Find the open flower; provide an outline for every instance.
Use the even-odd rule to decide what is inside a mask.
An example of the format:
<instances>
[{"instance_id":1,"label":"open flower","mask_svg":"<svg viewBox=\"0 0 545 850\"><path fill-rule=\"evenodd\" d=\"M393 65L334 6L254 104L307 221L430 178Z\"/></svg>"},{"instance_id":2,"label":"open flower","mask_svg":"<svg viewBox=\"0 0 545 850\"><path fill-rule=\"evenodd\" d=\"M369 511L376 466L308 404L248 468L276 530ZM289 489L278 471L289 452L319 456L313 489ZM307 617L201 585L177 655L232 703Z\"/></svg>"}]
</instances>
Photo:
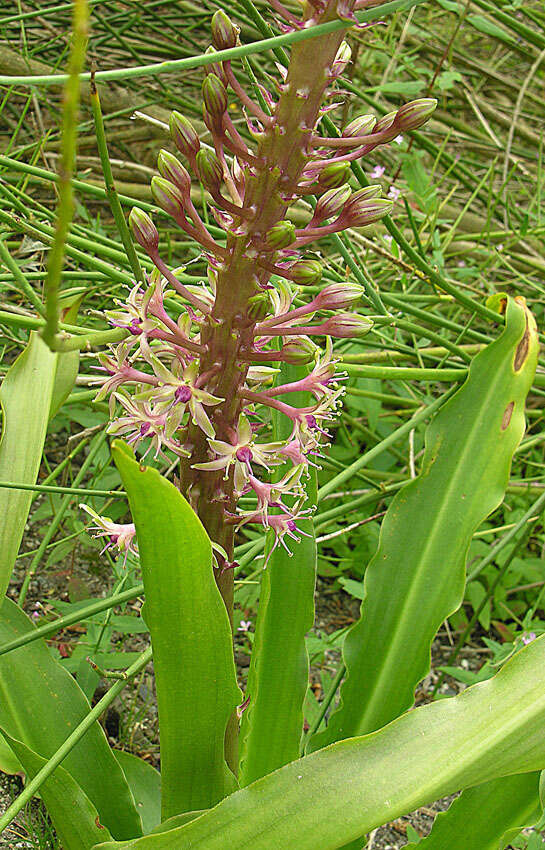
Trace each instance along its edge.
<instances>
[{"instance_id":1,"label":"open flower","mask_svg":"<svg viewBox=\"0 0 545 850\"><path fill-rule=\"evenodd\" d=\"M293 467L280 479L276 482L270 483L264 483L251 474L249 474L247 491L253 490L257 497L257 510L262 516L263 526L267 524L270 507L278 508L286 514L291 513L291 508L285 505L281 498L290 496L304 499L306 494L300 478L306 467L303 463Z\"/></svg>"},{"instance_id":2,"label":"open flower","mask_svg":"<svg viewBox=\"0 0 545 850\"><path fill-rule=\"evenodd\" d=\"M155 458L159 455L164 456L163 447L168 448L179 456L187 456L189 453L174 435L175 430L168 421L168 416L166 412L159 412L147 402L129 396L121 391L114 394L116 400L120 402L126 413L112 422L107 429L109 433L119 436L125 436L129 444L135 445L147 438L151 438L150 445L142 457L145 457L151 449L155 447Z\"/></svg>"},{"instance_id":3,"label":"open flower","mask_svg":"<svg viewBox=\"0 0 545 850\"><path fill-rule=\"evenodd\" d=\"M304 518L308 518L314 509L310 508L304 510L300 510L301 501L292 512L271 515L270 513L264 521L259 512L254 511L242 513L238 528L248 523L259 522L263 524L268 528L273 530L275 535L273 544L267 556L264 567L266 567L271 556L279 544L285 549L289 557L293 557L293 553L288 546L285 537L289 537L297 543L301 543L301 537L311 537L311 534L304 532L297 526L297 522Z\"/></svg>"},{"instance_id":4,"label":"open flower","mask_svg":"<svg viewBox=\"0 0 545 850\"><path fill-rule=\"evenodd\" d=\"M120 524L113 522L110 518L101 516L88 506L80 503L79 507L92 517L96 524L88 528L97 532L93 537L103 537L108 539L101 553L108 549L114 547L120 552L125 552L125 557L124 562L126 562L127 556L130 551L134 556L138 554L135 537L136 532L134 523L124 524Z\"/></svg>"},{"instance_id":5,"label":"open flower","mask_svg":"<svg viewBox=\"0 0 545 850\"><path fill-rule=\"evenodd\" d=\"M192 423L199 427L208 437L215 437L214 428L203 406L213 406L221 403L224 399L213 395L205 390L198 387L195 382L198 376L198 364L194 361L185 366L177 359L173 360L171 369L167 368L157 357L152 356L150 362L157 380L157 387L146 389L139 393L136 398L152 401L156 404L155 412L163 412L167 413L168 432L173 433L179 428L185 413L189 411Z\"/></svg>"},{"instance_id":6,"label":"open flower","mask_svg":"<svg viewBox=\"0 0 545 850\"><path fill-rule=\"evenodd\" d=\"M241 415L235 443L213 439L209 439L209 445L211 449L217 456L214 460L194 464L192 468L212 471L225 469L224 479L228 478L232 467L234 467L234 483L235 491L240 495L249 481L249 477L252 473L252 463L256 463L268 470L274 465L281 463L278 453L279 443L259 444L255 442L254 434L246 417Z\"/></svg>"}]
</instances>

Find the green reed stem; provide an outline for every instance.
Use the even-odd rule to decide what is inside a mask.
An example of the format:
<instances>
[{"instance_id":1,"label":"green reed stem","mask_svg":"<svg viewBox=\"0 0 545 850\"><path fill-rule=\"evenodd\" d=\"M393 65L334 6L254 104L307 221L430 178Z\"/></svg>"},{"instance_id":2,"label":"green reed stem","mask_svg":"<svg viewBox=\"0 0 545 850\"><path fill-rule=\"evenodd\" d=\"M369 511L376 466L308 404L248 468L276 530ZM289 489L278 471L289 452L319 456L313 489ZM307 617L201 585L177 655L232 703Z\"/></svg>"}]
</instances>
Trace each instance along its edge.
<instances>
[{"instance_id":1,"label":"green reed stem","mask_svg":"<svg viewBox=\"0 0 545 850\"><path fill-rule=\"evenodd\" d=\"M101 599L53 621L45 624L11 641L0 647L0 656L41 638L46 638L75 623L81 622L103 611L132 600L143 594L144 590L144 585L140 583L129 589L107 598Z\"/></svg>"},{"instance_id":2,"label":"green reed stem","mask_svg":"<svg viewBox=\"0 0 545 850\"><path fill-rule=\"evenodd\" d=\"M139 66L100 72L95 75L96 82L121 80L145 76L157 76L163 73L179 73L213 63L236 59L287 45L291 45L312 38L322 36L350 27L350 22L337 20L331 22L269 38L251 44L243 45L209 54L202 54L192 57ZM357 13L358 20L363 23L373 20L378 20L402 10L407 10L422 3L427 0L392 0L370 10L362 11ZM47 86L64 84L69 76L65 74L57 75L11 76L0 75L0 85L20 85ZM91 73L81 73L80 81L90 81Z\"/></svg>"},{"instance_id":3,"label":"green reed stem","mask_svg":"<svg viewBox=\"0 0 545 850\"><path fill-rule=\"evenodd\" d=\"M34 485L18 482L0 481L0 489L13 489L29 491L34 491L40 493L62 493L87 497L94 496L111 498L112 497L121 497L125 495L124 491L110 490L97 490L85 488L67 487L52 485Z\"/></svg>"},{"instance_id":4,"label":"green reed stem","mask_svg":"<svg viewBox=\"0 0 545 850\"><path fill-rule=\"evenodd\" d=\"M118 232L134 275L137 281L144 281L144 276L121 206L116 190L109 157L103 118L98 91L92 76L90 88L90 100L95 126L96 139L105 183L105 190Z\"/></svg>"},{"instance_id":5,"label":"green reed stem","mask_svg":"<svg viewBox=\"0 0 545 850\"><path fill-rule=\"evenodd\" d=\"M42 337L49 347L54 351L59 319L59 290L65 255L65 243L73 216L74 208L73 188L71 182L76 154L78 117L80 96L80 76L85 60L88 35L89 15L87 0L74 0L73 27L73 41L69 59L69 72L65 79L60 162L59 167L59 200L57 210L57 221L53 243L48 257L47 272L44 287L46 306L45 312L46 324L42 332Z\"/></svg>"},{"instance_id":6,"label":"green reed stem","mask_svg":"<svg viewBox=\"0 0 545 850\"><path fill-rule=\"evenodd\" d=\"M7 266L20 290L28 299L32 304L38 313L43 316L45 315L45 309L43 304L16 262L14 261L3 240L0 237L0 260Z\"/></svg>"}]
</instances>

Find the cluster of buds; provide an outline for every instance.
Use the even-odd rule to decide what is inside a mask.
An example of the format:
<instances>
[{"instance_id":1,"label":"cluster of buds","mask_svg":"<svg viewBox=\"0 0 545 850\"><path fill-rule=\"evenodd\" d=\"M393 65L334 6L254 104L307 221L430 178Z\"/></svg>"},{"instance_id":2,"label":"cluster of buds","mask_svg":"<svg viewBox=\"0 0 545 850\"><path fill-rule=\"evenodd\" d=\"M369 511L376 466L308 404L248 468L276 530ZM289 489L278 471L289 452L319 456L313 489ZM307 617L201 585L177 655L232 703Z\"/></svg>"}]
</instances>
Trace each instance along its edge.
<instances>
[{"instance_id":1,"label":"cluster of buds","mask_svg":"<svg viewBox=\"0 0 545 850\"><path fill-rule=\"evenodd\" d=\"M242 85L228 60L209 65L202 87L203 115L211 144L204 143L187 117L173 111L170 122L171 139L186 163L167 150L159 152L158 171L151 184L154 200L201 249L208 268L207 280L195 286L183 271L172 271L161 256L158 231L149 214L134 208L129 218L135 238L157 269L144 285L134 286L126 303L107 315L113 325L127 330L126 339L101 358L102 377L99 398L110 396L113 410L119 404L122 414L110 424L110 431L161 455L179 458L179 485L224 555L220 574L232 563L234 530L252 522L274 531L275 543L287 546L286 538L299 539L298 518L306 515L304 483L308 468L330 437L327 428L338 413L343 388L338 381L332 340L363 336L373 326L370 317L352 311L362 299L363 288L352 282L331 283L306 299L304 287L321 285L322 269L317 259L305 257L305 247L330 234L376 222L391 210L392 201L380 198L380 185L354 191L349 187L350 163L397 136L426 122L436 102L422 98L379 120L367 114L354 119L337 139L320 136L317 128L338 79L350 59L350 51L339 31L294 44L288 71L282 71L274 92L259 85L255 101ZM359 6L354 0L309 0L300 19L275 0L270 6L284 19L284 29L304 27L337 19L349 20ZM225 238L214 238L193 203L189 168L211 196L212 213ZM213 51L233 47L239 42L239 31L221 9L212 16ZM287 219L288 207L309 194L318 197L311 220L302 228ZM282 441L270 437L271 412L289 420L288 437ZM229 104L235 98L242 108L249 133L240 133L230 116ZM276 384L282 362L303 367L297 380ZM297 407L284 398L304 392L309 404ZM242 510L238 502L243 495L250 509Z\"/></svg>"}]
</instances>

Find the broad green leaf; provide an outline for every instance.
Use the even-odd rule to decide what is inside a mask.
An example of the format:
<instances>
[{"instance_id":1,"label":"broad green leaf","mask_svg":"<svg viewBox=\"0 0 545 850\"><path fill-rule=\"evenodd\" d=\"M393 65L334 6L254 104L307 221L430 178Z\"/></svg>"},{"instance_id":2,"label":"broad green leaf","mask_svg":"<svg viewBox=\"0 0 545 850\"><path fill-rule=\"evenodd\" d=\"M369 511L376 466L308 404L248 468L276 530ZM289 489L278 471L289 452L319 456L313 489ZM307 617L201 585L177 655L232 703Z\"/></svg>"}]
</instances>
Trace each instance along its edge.
<instances>
[{"instance_id":1,"label":"broad green leaf","mask_svg":"<svg viewBox=\"0 0 545 850\"><path fill-rule=\"evenodd\" d=\"M244 788L185 826L163 833L127 842L102 844L94 850L268 850L275 848L302 850L334 850L363 834L444 795L507 775L539 770L545 763L545 636L536 639L512 658L494 678L468 688L458 696L426 705L407 713L379 731L337 743L294 762Z\"/></svg>"},{"instance_id":2,"label":"broad green leaf","mask_svg":"<svg viewBox=\"0 0 545 850\"><path fill-rule=\"evenodd\" d=\"M89 704L72 676L59 665L43 640L36 640L0 657L0 727L10 736L16 739L45 759L50 758L90 710ZM125 777L108 744L102 727L96 722L65 758L62 764L97 809L101 821L115 837L122 838L142 834L141 822ZM35 626L21 609L6 597L0 608L0 646L35 630Z\"/></svg>"},{"instance_id":3,"label":"broad green leaf","mask_svg":"<svg viewBox=\"0 0 545 850\"><path fill-rule=\"evenodd\" d=\"M111 837L107 828L101 824L97 810L67 770L60 766L40 786L40 795L52 820L63 850L90 850L99 841L109 840ZM46 763L44 759L20 741L13 738L0 730L10 746L20 760L28 777L33 778Z\"/></svg>"},{"instance_id":4,"label":"broad green leaf","mask_svg":"<svg viewBox=\"0 0 545 850\"><path fill-rule=\"evenodd\" d=\"M395 496L384 519L377 552L366 569L360 619L348 633L343 647L347 676L341 690L341 705L332 716L327 729L312 738L311 750L343 738L363 734L384 726L412 705L416 685L429 671L431 644L440 624L461 605L464 590L466 553L473 534L482 521L501 503L508 481L512 456L524 433L524 401L534 378L538 345L534 319L524 305L509 298L507 305L506 327L500 337L475 357L463 387L442 407L428 429L421 473Z\"/></svg>"},{"instance_id":5,"label":"broad green leaf","mask_svg":"<svg viewBox=\"0 0 545 850\"><path fill-rule=\"evenodd\" d=\"M298 528L302 532L300 542L290 541L292 556L280 545L275 548L262 575L259 607L246 693L250 701L242 719L240 747L240 784L245 785L299 757L303 726L303 705L309 681L309 660L304 637L314 623L314 599L316 568L316 548L313 519L298 520ZM307 369L282 364L279 383L291 383L305 376ZM273 419L274 439L289 437L291 423L284 416ZM316 479L313 473L308 482L306 508L316 503ZM310 402L304 393L291 393L284 397L288 403L301 406Z\"/></svg>"},{"instance_id":6,"label":"broad green leaf","mask_svg":"<svg viewBox=\"0 0 545 850\"><path fill-rule=\"evenodd\" d=\"M514 838L523 827L535 824L539 819L542 809L539 797L539 771L511 776L506 776L467 790L453 802L447 811L438 815L429 836L416 844L407 844L407 850L412 850L418 846L419 850L451 850L459 844L463 844L464 850L503 850L508 839Z\"/></svg>"},{"instance_id":7,"label":"broad green leaf","mask_svg":"<svg viewBox=\"0 0 545 850\"><path fill-rule=\"evenodd\" d=\"M53 354L37 334L32 333L26 347L7 372L0 388L0 401L3 417L0 447L0 480L29 484L36 484L43 450L57 365L57 355ZM19 548L33 495L31 491L4 488L0 490L0 600L5 594Z\"/></svg>"},{"instance_id":8,"label":"broad green leaf","mask_svg":"<svg viewBox=\"0 0 545 850\"><path fill-rule=\"evenodd\" d=\"M0 772L13 775L19 773L24 773L23 768L10 747L6 742L4 738L0 734Z\"/></svg>"},{"instance_id":9,"label":"broad green leaf","mask_svg":"<svg viewBox=\"0 0 545 850\"><path fill-rule=\"evenodd\" d=\"M193 820L205 812L205 810L198 810L191 812L187 812L173 817L160 824L152 830L153 834L165 832L183 825Z\"/></svg>"},{"instance_id":10,"label":"broad green leaf","mask_svg":"<svg viewBox=\"0 0 545 850\"><path fill-rule=\"evenodd\" d=\"M57 359L56 369L49 413L49 418L52 419L61 407L73 389L79 369L79 351L73 352L66 352L55 355Z\"/></svg>"},{"instance_id":11,"label":"broad green leaf","mask_svg":"<svg viewBox=\"0 0 545 850\"><path fill-rule=\"evenodd\" d=\"M141 815L144 834L151 832L161 821L161 775L152 765L129 752L114 750L115 755L125 775L134 797L137 809Z\"/></svg>"},{"instance_id":12,"label":"broad green leaf","mask_svg":"<svg viewBox=\"0 0 545 850\"><path fill-rule=\"evenodd\" d=\"M51 420L61 407L73 388L78 374L80 351L57 353L57 363L49 415ZM80 287L73 290L67 290L62 294L61 303L61 317L64 322L72 324L76 323L78 310L85 293Z\"/></svg>"},{"instance_id":13,"label":"broad green leaf","mask_svg":"<svg viewBox=\"0 0 545 850\"><path fill-rule=\"evenodd\" d=\"M162 784L162 820L180 813L212 806L234 789L236 782L224 760L224 738L227 721L242 698L236 682L231 631L227 612L213 576L211 543L198 517L177 489L154 469L142 467L123 443L115 441L112 452L128 496L131 511L136 527L146 602L144 615L151 634L159 716Z\"/></svg>"}]
</instances>

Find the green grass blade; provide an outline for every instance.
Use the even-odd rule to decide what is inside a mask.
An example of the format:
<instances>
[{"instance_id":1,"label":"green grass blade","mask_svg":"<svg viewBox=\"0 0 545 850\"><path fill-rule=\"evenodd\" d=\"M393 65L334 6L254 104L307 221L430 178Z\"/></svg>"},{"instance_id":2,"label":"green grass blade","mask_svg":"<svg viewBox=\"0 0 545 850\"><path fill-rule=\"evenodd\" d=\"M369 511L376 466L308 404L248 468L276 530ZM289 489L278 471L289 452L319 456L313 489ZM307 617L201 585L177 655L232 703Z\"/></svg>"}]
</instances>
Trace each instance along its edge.
<instances>
[{"instance_id":1,"label":"green grass blade","mask_svg":"<svg viewBox=\"0 0 545 850\"><path fill-rule=\"evenodd\" d=\"M409 712L378 732L341 742L292 763L230 796L209 812L176 830L128 842L100 844L95 850L247 850L295 849L300 850L332 850L383 824L447 794L506 775L536 771L545 764L545 739L542 732L545 721L545 691L544 687L545 637L538 638L514 656L494 678L469 688L455 698L439 701Z\"/></svg>"},{"instance_id":2,"label":"green grass blade","mask_svg":"<svg viewBox=\"0 0 545 850\"><path fill-rule=\"evenodd\" d=\"M51 353L45 344L36 334L32 333L28 345L9 369L0 388L0 402L3 414L2 438L0 445L0 480L14 480L34 486L39 470L49 415L56 372L58 356ZM0 599L4 596L9 582L22 537L32 499L32 491L0 489Z\"/></svg>"},{"instance_id":3,"label":"green grass blade","mask_svg":"<svg viewBox=\"0 0 545 850\"><path fill-rule=\"evenodd\" d=\"M292 546L292 558L280 545L274 550L262 575L259 608L246 696L251 699L241 724L241 748L240 783L245 785L297 758L299 754L303 725L303 703L308 685L309 661L304 637L314 623L314 597L317 555L313 519L298 521L298 527L306 536ZM282 364L279 383L293 382L307 374L303 368ZM276 417L274 422L275 440L289 436L290 424L284 417ZM307 507L316 503L316 477L313 472L309 481ZM287 395L288 402L295 405L309 404L305 393Z\"/></svg>"},{"instance_id":4,"label":"green grass blade","mask_svg":"<svg viewBox=\"0 0 545 850\"><path fill-rule=\"evenodd\" d=\"M54 824L56 832L65 850L90 850L99 841L107 840L111 837L107 828L101 824L97 810L67 770L59 765L54 772L41 786L40 793ZM2 732L3 736L20 761L27 776L31 778L44 766L46 760L19 741Z\"/></svg>"},{"instance_id":5,"label":"green grass blade","mask_svg":"<svg viewBox=\"0 0 545 850\"><path fill-rule=\"evenodd\" d=\"M20 741L47 761L55 754L90 711L90 706L75 680L54 658L44 641L36 641L0 658L0 727L12 737ZM85 734L63 759L63 768L71 775L99 812L100 821L119 839L141 834L141 821L125 777L108 744L102 727L95 721ZM20 608L6 597L0 609L0 644L20 637L33 629L33 624Z\"/></svg>"},{"instance_id":6,"label":"green grass blade","mask_svg":"<svg viewBox=\"0 0 545 850\"><path fill-rule=\"evenodd\" d=\"M365 594L359 622L348 633L344 646L344 659L348 673L341 690L341 707L334 713L326 730L314 736L310 746L314 750L341 738L370 732L385 725L412 705L415 687L429 669L431 643L440 624L461 605L465 581L465 555L473 534L482 521L501 503L508 481L512 456L524 433L524 403L536 369L538 342L533 319L525 307L509 298L506 328L499 338L475 357L465 384L440 411L428 430L421 474L396 495L383 522L378 549L365 574Z\"/></svg>"},{"instance_id":7,"label":"green grass blade","mask_svg":"<svg viewBox=\"0 0 545 850\"><path fill-rule=\"evenodd\" d=\"M160 726L162 789L162 819L187 811L210 807L234 789L236 783L224 760L224 736L228 719L241 699L236 679L228 615L213 576L211 543L199 519L178 490L154 469L141 467L123 443L115 441L112 452L129 498L132 516L136 526L146 602L144 616L151 632Z\"/></svg>"},{"instance_id":8,"label":"green grass blade","mask_svg":"<svg viewBox=\"0 0 545 850\"><path fill-rule=\"evenodd\" d=\"M410 843L405 850L413 850L417 845L420 850L452 850L461 839L465 850L502 850L524 827L533 825L539 820L542 809L539 794L540 772L532 772L497 779L466 791L454 801L446 812L438 815L429 836L417 844Z\"/></svg>"}]
</instances>

